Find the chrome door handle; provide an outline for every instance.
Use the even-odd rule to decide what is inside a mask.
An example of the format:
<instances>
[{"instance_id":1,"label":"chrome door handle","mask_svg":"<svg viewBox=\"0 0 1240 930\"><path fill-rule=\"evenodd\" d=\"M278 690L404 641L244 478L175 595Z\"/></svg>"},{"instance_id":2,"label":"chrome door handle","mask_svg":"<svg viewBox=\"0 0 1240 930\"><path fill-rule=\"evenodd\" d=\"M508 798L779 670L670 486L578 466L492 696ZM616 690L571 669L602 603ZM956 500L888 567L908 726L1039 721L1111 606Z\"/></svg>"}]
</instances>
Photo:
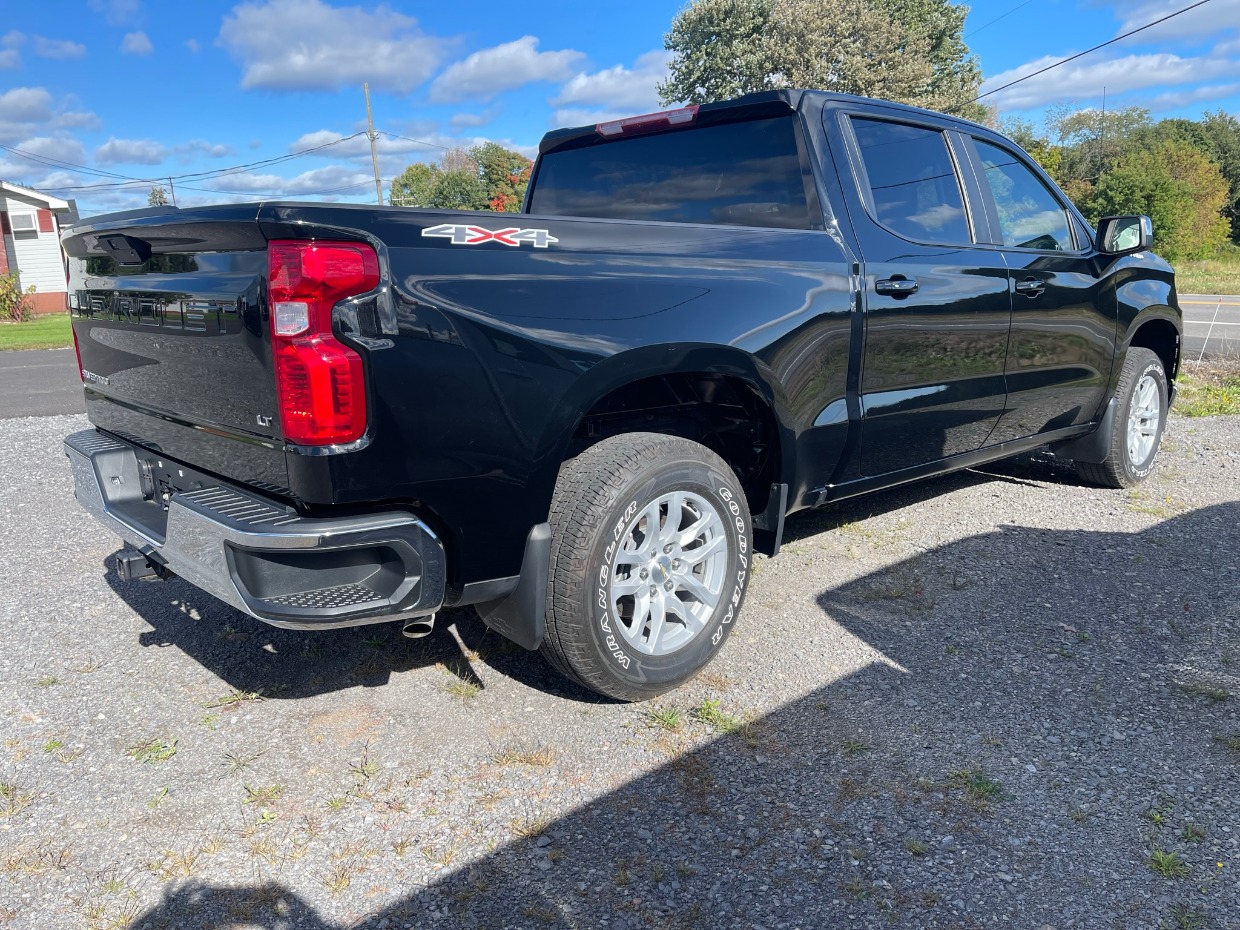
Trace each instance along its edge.
<instances>
[{"instance_id":1,"label":"chrome door handle","mask_svg":"<svg viewBox=\"0 0 1240 930\"><path fill-rule=\"evenodd\" d=\"M1015 288L1016 292L1030 298L1035 298L1041 295L1046 290L1046 283L1039 279L1030 277L1016 283Z\"/></svg>"},{"instance_id":2,"label":"chrome door handle","mask_svg":"<svg viewBox=\"0 0 1240 930\"><path fill-rule=\"evenodd\" d=\"M874 288L877 294L898 297L906 297L918 291L918 283L914 280L905 278L901 276L894 277L875 281Z\"/></svg>"}]
</instances>

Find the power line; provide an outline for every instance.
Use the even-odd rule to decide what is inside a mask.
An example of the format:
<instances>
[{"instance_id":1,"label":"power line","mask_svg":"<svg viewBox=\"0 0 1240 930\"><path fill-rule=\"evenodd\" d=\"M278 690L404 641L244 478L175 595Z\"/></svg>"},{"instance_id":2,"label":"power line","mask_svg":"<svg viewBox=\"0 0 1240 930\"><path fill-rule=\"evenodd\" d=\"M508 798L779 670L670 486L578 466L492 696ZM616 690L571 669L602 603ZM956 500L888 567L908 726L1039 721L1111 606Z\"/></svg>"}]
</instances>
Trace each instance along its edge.
<instances>
[{"instance_id":1,"label":"power line","mask_svg":"<svg viewBox=\"0 0 1240 930\"><path fill-rule=\"evenodd\" d=\"M1034 0L1024 0L1021 3L975 29L964 35L963 38L966 39L985 29L1031 3Z\"/></svg>"},{"instance_id":2,"label":"power line","mask_svg":"<svg viewBox=\"0 0 1240 930\"><path fill-rule=\"evenodd\" d=\"M1196 0L1198 1L1180 10L1171 13L1151 22L1073 55L979 95L952 109L957 111L963 106L975 102L1002 91L1101 49L1204 5L1212 0Z\"/></svg>"},{"instance_id":3,"label":"power line","mask_svg":"<svg viewBox=\"0 0 1240 930\"><path fill-rule=\"evenodd\" d=\"M165 180L206 180L225 176L243 171L281 163L310 154L364 135L364 130L353 134L312 147L283 155L248 163L200 172L194 172L157 178L138 178L106 172L68 162L60 162L58 166L89 174L110 176L126 180L107 183L40 188L46 191L67 191L118 190L136 185L146 185ZM54 159L42 160L41 156L1 146L0 147L35 161L59 161Z\"/></svg>"}]
</instances>

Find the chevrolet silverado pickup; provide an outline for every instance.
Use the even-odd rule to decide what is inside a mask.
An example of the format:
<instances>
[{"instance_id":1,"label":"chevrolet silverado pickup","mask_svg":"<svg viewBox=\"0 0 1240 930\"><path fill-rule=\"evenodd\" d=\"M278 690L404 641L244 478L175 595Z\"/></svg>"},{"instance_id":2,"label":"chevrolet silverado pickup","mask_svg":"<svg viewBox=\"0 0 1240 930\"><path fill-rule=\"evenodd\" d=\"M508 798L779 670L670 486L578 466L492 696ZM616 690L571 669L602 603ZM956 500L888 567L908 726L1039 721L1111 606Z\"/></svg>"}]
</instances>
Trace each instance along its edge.
<instances>
[{"instance_id":1,"label":"chevrolet silverado pickup","mask_svg":"<svg viewBox=\"0 0 1240 930\"><path fill-rule=\"evenodd\" d=\"M426 634L441 608L474 604L483 621L586 687L620 700L644 699L676 687L710 662L737 623L756 554L777 554L787 514L1049 445L1092 483L1125 488L1150 474L1173 392L1183 330L1171 266L1150 251L1154 232L1145 216L1107 217L1094 229L1024 151L984 126L903 105L813 91L779 91L550 133L542 140L522 214L278 202L148 210L94 217L66 232L73 329L92 429L65 439L79 502L129 544L116 558L123 576L178 576L262 622L302 630L398 621L409 635Z\"/></svg>"}]
</instances>

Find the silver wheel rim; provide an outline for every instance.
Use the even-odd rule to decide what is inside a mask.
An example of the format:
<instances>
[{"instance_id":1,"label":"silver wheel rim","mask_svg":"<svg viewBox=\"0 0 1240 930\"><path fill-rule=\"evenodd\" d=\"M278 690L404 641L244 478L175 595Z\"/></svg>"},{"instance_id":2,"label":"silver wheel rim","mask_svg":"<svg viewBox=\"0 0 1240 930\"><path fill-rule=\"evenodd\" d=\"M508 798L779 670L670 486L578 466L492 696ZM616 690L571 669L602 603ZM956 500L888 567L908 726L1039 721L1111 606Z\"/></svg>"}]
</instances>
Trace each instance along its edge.
<instances>
[{"instance_id":1,"label":"silver wheel rim","mask_svg":"<svg viewBox=\"0 0 1240 930\"><path fill-rule=\"evenodd\" d=\"M1143 466L1152 454L1160 421L1161 411L1161 396L1156 379L1149 373L1142 377L1132 395L1128 419L1127 442L1130 462L1136 467Z\"/></svg>"},{"instance_id":2,"label":"silver wheel rim","mask_svg":"<svg viewBox=\"0 0 1240 930\"><path fill-rule=\"evenodd\" d=\"M724 523L715 507L700 495L685 490L665 493L647 505L626 527L610 569L609 599L613 624L630 648L645 655L663 656L683 648L705 628L720 601L728 559L728 543Z\"/></svg>"}]
</instances>

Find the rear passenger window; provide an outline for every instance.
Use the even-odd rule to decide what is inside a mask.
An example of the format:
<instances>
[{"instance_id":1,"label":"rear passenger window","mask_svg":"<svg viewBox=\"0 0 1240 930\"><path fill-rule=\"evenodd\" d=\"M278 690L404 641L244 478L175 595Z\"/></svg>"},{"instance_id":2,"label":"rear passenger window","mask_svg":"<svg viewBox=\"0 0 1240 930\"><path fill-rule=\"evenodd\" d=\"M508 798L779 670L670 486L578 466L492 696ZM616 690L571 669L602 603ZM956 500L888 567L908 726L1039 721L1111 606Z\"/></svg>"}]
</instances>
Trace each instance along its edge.
<instances>
[{"instance_id":1,"label":"rear passenger window","mask_svg":"<svg viewBox=\"0 0 1240 930\"><path fill-rule=\"evenodd\" d=\"M937 130L905 124L853 117L852 125L865 167L876 219L887 228L908 239L932 244L970 244L972 240L960 185L943 133Z\"/></svg>"},{"instance_id":2,"label":"rear passenger window","mask_svg":"<svg viewBox=\"0 0 1240 930\"><path fill-rule=\"evenodd\" d=\"M1074 250L1067 212L1036 174L1013 154L979 139L974 139L986 178L993 194L998 214L1004 245L1011 247L1061 251Z\"/></svg>"}]
</instances>

